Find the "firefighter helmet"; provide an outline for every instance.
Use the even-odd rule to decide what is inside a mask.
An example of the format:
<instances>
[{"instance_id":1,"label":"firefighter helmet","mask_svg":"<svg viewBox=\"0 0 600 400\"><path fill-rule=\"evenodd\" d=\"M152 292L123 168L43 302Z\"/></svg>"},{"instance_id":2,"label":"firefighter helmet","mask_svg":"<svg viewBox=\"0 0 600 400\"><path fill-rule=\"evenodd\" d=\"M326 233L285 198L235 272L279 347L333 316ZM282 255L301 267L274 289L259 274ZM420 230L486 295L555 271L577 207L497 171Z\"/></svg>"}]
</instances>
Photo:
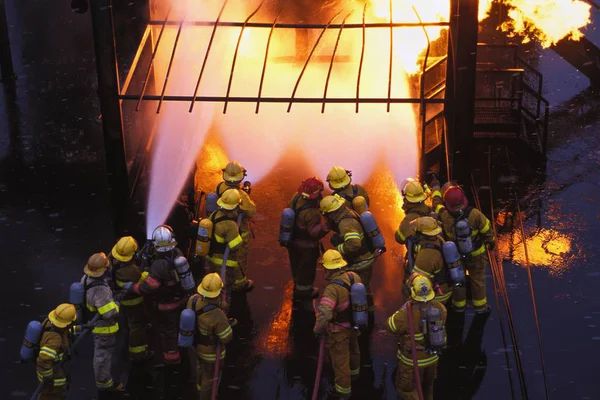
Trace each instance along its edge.
<instances>
[{"instance_id":1,"label":"firefighter helmet","mask_svg":"<svg viewBox=\"0 0 600 400\"><path fill-rule=\"evenodd\" d=\"M237 208L241 203L241 195L237 189L227 189L222 195L217 202L217 205L221 208L227 210L233 210Z\"/></svg>"},{"instance_id":2,"label":"firefighter helmet","mask_svg":"<svg viewBox=\"0 0 600 400\"><path fill-rule=\"evenodd\" d=\"M94 277L99 277L103 276L106 270L109 266L110 262L105 253L101 252L96 253L89 257L87 264L84 267L84 273L89 276Z\"/></svg>"},{"instance_id":3,"label":"firefighter helmet","mask_svg":"<svg viewBox=\"0 0 600 400\"><path fill-rule=\"evenodd\" d=\"M330 188L334 190L337 189L343 189L351 183L351 175L352 177L351 171L345 169L339 166L334 166L330 171L326 179L329 184Z\"/></svg>"},{"instance_id":4,"label":"firefighter helmet","mask_svg":"<svg viewBox=\"0 0 600 400\"><path fill-rule=\"evenodd\" d=\"M437 220L429 216L419 217L416 222L416 231L428 236L435 236L439 235L442 231L441 227Z\"/></svg>"},{"instance_id":5,"label":"firefighter helmet","mask_svg":"<svg viewBox=\"0 0 600 400\"><path fill-rule=\"evenodd\" d=\"M241 182L247 174L247 172L239 162L235 161L232 161L227 164L225 168L222 169L223 175L223 180L229 182L233 183L237 182Z\"/></svg>"},{"instance_id":6,"label":"firefighter helmet","mask_svg":"<svg viewBox=\"0 0 600 400\"><path fill-rule=\"evenodd\" d=\"M455 181L449 181L443 184L440 190L442 196L443 198L443 196L449 187L456 186L458 186L458 183Z\"/></svg>"},{"instance_id":7,"label":"firefighter helmet","mask_svg":"<svg viewBox=\"0 0 600 400\"><path fill-rule=\"evenodd\" d=\"M121 238L112 249L111 253L114 258L122 262L130 261L133 257L138 248L138 244L134 238L130 236L126 236Z\"/></svg>"},{"instance_id":8,"label":"firefighter helmet","mask_svg":"<svg viewBox=\"0 0 600 400\"><path fill-rule=\"evenodd\" d=\"M48 314L48 318L52 324L59 328L65 328L76 320L77 316L75 306L69 303L63 303L58 306Z\"/></svg>"},{"instance_id":9,"label":"firefighter helmet","mask_svg":"<svg viewBox=\"0 0 600 400\"><path fill-rule=\"evenodd\" d=\"M329 249L323 254L321 262L325 269L331 270L336 269L342 268L348 265L342 256L337 250Z\"/></svg>"},{"instance_id":10,"label":"firefighter helmet","mask_svg":"<svg viewBox=\"0 0 600 400\"><path fill-rule=\"evenodd\" d=\"M402 193L406 201L412 203L417 203L421 202L425 200L427 196L424 191L423 186L416 180L409 178L407 183L403 186Z\"/></svg>"},{"instance_id":11,"label":"firefighter helmet","mask_svg":"<svg viewBox=\"0 0 600 400\"><path fill-rule=\"evenodd\" d=\"M320 211L323 215L337 210L342 207L345 203L344 199L337 195L330 195L323 198L320 202Z\"/></svg>"},{"instance_id":12,"label":"firefighter helmet","mask_svg":"<svg viewBox=\"0 0 600 400\"><path fill-rule=\"evenodd\" d=\"M457 212L465 209L468 205L468 201L463 190L458 186L450 186L445 192L443 196L443 200L446 207L450 212Z\"/></svg>"},{"instance_id":13,"label":"firefighter helmet","mask_svg":"<svg viewBox=\"0 0 600 400\"><path fill-rule=\"evenodd\" d=\"M319 197L321 193L324 189L324 185L322 181L317 177L313 176L303 181L298 189L298 194L306 199L315 199Z\"/></svg>"},{"instance_id":14,"label":"firefighter helmet","mask_svg":"<svg viewBox=\"0 0 600 400\"><path fill-rule=\"evenodd\" d=\"M208 298L215 298L219 296L224 285L222 280L217 273L210 273L203 278L200 284L197 289L197 292L201 295Z\"/></svg>"},{"instance_id":15,"label":"firefighter helmet","mask_svg":"<svg viewBox=\"0 0 600 400\"><path fill-rule=\"evenodd\" d=\"M426 277L417 273L413 273L409 278L410 284L410 291L412 299L421 302L426 302L432 300L435 296L432 286L431 281Z\"/></svg>"},{"instance_id":16,"label":"firefighter helmet","mask_svg":"<svg viewBox=\"0 0 600 400\"><path fill-rule=\"evenodd\" d=\"M167 225L161 225L155 229L152 235L152 238L156 251L161 252L167 252L173 250L177 244L177 242L173 231L171 227Z\"/></svg>"}]
</instances>

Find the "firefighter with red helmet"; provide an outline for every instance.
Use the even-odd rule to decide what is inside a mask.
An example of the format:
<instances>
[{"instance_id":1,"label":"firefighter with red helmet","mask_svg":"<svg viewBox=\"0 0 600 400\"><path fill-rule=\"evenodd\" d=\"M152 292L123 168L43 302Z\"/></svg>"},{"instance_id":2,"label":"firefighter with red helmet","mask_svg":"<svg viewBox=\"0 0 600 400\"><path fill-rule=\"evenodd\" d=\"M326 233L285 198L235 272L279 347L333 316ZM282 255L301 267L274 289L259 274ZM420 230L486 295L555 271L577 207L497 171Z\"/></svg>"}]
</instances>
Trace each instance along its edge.
<instances>
[{"instance_id":1,"label":"firefighter with red helmet","mask_svg":"<svg viewBox=\"0 0 600 400\"><path fill-rule=\"evenodd\" d=\"M334 195L336 194L346 201L346 206L351 209L354 209L353 200L357 197L361 196L365 199L367 207L368 208L370 204L370 200L366 190L362 185L352 183L352 172L340 166L334 166L330 171L327 177L327 181L331 190L332 190ZM358 209L354 211L360 212Z\"/></svg>"},{"instance_id":2,"label":"firefighter with red helmet","mask_svg":"<svg viewBox=\"0 0 600 400\"><path fill-rule=\"evenodd\" d=\"M293 230L292 239L286 246L288 251L292 273L295 285L294 293L299 297L314 298L318 297L318 291L313 285L315 279L317 262L320 255L320 240L330 231L319 211L319 203L322 198L322 192L324 188L323 182L317 177L313 176L308 178L302 182L297 192L292 198L288 206L295 214L295 221Z\"/></svg>"},{"instance_id":3,"label":"firefighter with red helmet","mask_svg":"<svg viewBox=\"0 0 600 400\"><path fill-rule=\"evenodd\" d=\"M439 215L445 235L448 240L456 241L459 251L465 258L465 265L469 275L473 307L477 313L489 312L486 295L485 271L486 263L486 246L492 251L495 246L495 238L490 221L485 215L475 208L469 206L467 198L463 190L458 186L451 186L446 189L443 196L439 188L439 181L431 183L434 189L432 201L435 212ZM466 288L462 287L453 290L452 303L455 311L464 311L466 304ZM465 242L465 249L461 248Z\"/></svg>"}]
</instances>

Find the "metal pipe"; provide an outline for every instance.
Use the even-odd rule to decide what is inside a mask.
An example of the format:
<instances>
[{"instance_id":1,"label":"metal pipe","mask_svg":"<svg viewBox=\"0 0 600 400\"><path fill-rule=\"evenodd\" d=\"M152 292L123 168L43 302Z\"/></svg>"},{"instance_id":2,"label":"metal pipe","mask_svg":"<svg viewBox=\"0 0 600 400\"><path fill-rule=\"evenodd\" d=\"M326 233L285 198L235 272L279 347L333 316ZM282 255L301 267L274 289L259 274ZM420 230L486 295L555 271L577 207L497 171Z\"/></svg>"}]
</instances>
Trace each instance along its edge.
<instances>
[{"instance_id":1,"label":"metal pipe","mask_svg":"<svg viewBox=\"0 0 600 400\"><path fill-rule=\"evenodd\" d=\"M390 21L389 25L390 29L390 35L389 58L389 64L388 85L388 100L391 98L392 79L393 63L393 5L393 0L389 0ZM391 103L388 101L387 106L387 112L390 113Z\"/></svg>"},{"instance_id":2,"label":"metal pipe","mask_svg":"<svg viewBox=\"0 0 600 400\"><path fill-rule=\"evenodd\" d=\"M291 110L295 95L301 80L310 60L314 52L325 32L331 23L341 12L340 10L330 19L328 24L323 28L320 34L312 48L300 73L292 93L288 107L287 112L289 113Z\"/></svg>"},{"instance_id":3,"label":"metal pipe","mask_svg":"<svg viewBox=\"0 0 600 400\"><path fill-rule=\"evenodd\" d=\"M145 77L142 89L135 111L139 111L141 103L145 93L147 87L148 81L153 64L165 29L166 23L171 12L172 9L170 5L166 15L166 16L158 37L155 48L152 55Z\"/></svg>"},{"instance_id":4,"label":"metal pipe","mask_svg":"<svg viewBox=\"0 0 600 400\"><path fill-rule=\"evenodd\" d=\"M137 69L138 64L144 48L150 35L151 30L150 26L146 26L146 28L142 37L128 73L126 77L125 81L121 89L121 93L126 94L132 79Z\"/></svg>"},{"instance_id":5,"label":"metal pipe","mask_svg":"<svg viewBox=\"0 0 600 400\"><path fill-rule=\"evenodd\" d=\"M256 101L256 105L255 114L258 114L261 100L262 91L267 64L270 45L273 33L278 20L283 11L283 7L276 16L271 26L266 46L265 54L261 76L258 93Z\"/></svg>"},{"instance_id":6,"label":"metal pipe","mask_svg":"<svg viewBox=\"0 0 600 400\"><path fill-rule=\"evenodd\" d=\"M337 29L341 28L341 24L332 24L328 25L324 24L293 24L287 23L278 25L278 28L283 29L323 29L327 27L330 29ZM213 26L230 27L239 27L243 26L243 22L196 21L195 21L191 21L187 24L194 26L205 26L209 27ZM448 27L450 22L425 22L422 25L426 26L437 27ZM391 26L394 28L401 27L421 27L420 23L393 23ZM253 28L271 28L271 23L248 23L246 27ZM390 27L390 23L370 23L365 26L368 28L390 28ZM359 23L357 24L347 24L344 29L361 29L363 25ZM163 22L155 21L149 21L149 25L159 25ZM166 25L178 25L179 21L168 21Z\"/></svg>"},{"instance_id":7,"label":"metal pipe","mask_svg":"<svg viewBox=\"0 0 600 400\"><path fill-rule=\"evenodd\" d=\"M323 98L271 97L260 97L260 103L323 103ZM193 100L204 102L224 102L226 98L223 96L196 96L196 97L181 95L165 95L164 101L182 101L189 102ZM384 104L390 102L394 104L404 103L417 104L421 100L417 98L366 98L362 97L358 102L368 104ZM335 98L328 98L324 101L328 103L342 104L349 103L357 103L356 97L337 97ZM227 100L230 102L247 103L253 103L257 102L257 97L232 96ZM122 100L138 100L139 95L119 95L118 98ZM425 104L441 104L446 101L443 99L425 99ZM160 95L146 95L144 98L145 101L160 101Z\"/></svg>"},{"instance_id":8,"label":"metal pipe","mask_svg":"<svg viewBox=\"0 0 600 400\"><path fill-rule=\"evenodd\" d=\"M339 30L335 45L332 54L324 89L323 100L321 111L321 113L324 113L326 102L328 87L332 69L340 39L342 34L343 28L347 19L355 10L351 10L342 21L342 26Z\"/></svg>"},{"instance_id":9,"label":"metal pipe","mask_svg":"<svg viewBox=\"0 0 600 400\"><path fill-rule=\"evenodd\" d=\"M544 135L542 143L542 152L545 158L547 150L548 134L549 115L550 111L549 110L550 108L548 103L546 103L545 107L544 128Z\"/></svg>"},{"instance_id":10,"label":"metal pipe","mask_svg":"<svg viewBox=\"0 0 600 400\"><path fill-rule=\"evenodd\" d=\"M366 37L366 27L365 23L366 11L368 3L365 3L363 10L362 19L362 42L361 55L359 65L357 78L356 97L356 107L355 112L358 113L359 109L359 98L360 86L362 70L364 57Z\"/></svg>"},{"instance_id":11,"label":"metal pipe","mask_svg":"<svg viewBox=\"0 0 600 400\"><path fill-rule=\"evenodd\" d=\"M168 66L159 103L157 107L156 113L159 114L164 98L169 78L173 63L174 58L183 26L185 21L185 17L181 22L178 29L173 48L172 52Z\"/></svg>"},{"instance_id":12,"label":"metal pipe","mask_svg":"<svg viewBox=\"0 0 600 400\"><path fill-rule=\"evenodd\" d=\"M224 103L223 110L223 114L226 114L228 104L228 100L230 93L232 85L233 76L240 44L242 39L243 34L247 24L252 17L258 12L264 3L265 0L262 0L259 5L246 19L240 31L237 42L232 63L228 84L226 95L226 99Z\"/></svg>"},{"instance_id":13,"label":"metal pipe","mask_svg":"<svg viewBox=\"0 0 600 400\"><path fill-rule=\"evenodd\" d=\"M315 382L312 395L312 400L317 400L322 373L325 355L325 337L326 336L322 335L319 341L319 353L317 361L317 370L316 375Z\"/></svg>"},{"instance_id":14,"label":"metal pipe","mask_svg":"<svg viewBox=\"0 0 600 400\"><path fill-rule=\"evenodd\" d=\"M425 74L429 55L430 51L431 42L425 27L422 27L428 44L427 45L425 57L423 61L422 68L422 72L420 82L420 110L422 131L421 132L421 146L422 152L421 159L424 160L425 159L424 155L427 147L425 144L426 138L426 108L424 100L425 96ZM419 22L421 22L420 16L413 4L412 8ZM425 174L425 168L422 168L421 173Z\"/></svg>"},{"instance_id":15,"label":"metal pipe","mask_svg":"<svg viewBox=\"0 0 600 400\"><path fill-rule=\"evenodd\" d=\"M206 67L209 54L213 43L217 28L219 26L219 22L221 18L225 8L229 0L225 0L220 10L216 20L213 25L213 29L211 34L207 48L199 76L196 85L192 101L189 110L190 114L192 112L198 91L201 81L203 75Z\"/></svg>"}]
</instances>

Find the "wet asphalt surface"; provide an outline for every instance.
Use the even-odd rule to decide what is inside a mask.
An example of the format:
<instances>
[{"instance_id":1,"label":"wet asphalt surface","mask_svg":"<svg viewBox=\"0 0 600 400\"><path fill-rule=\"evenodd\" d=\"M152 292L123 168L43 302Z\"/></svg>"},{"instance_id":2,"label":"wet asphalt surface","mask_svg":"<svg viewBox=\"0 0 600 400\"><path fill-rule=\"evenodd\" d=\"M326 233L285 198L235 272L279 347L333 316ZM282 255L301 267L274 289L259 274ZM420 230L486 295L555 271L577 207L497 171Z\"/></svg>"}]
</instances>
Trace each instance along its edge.
<instances>
[{"instance_id":1,"label":"wet asphalt surface","mask_svg":"<svg viewBox=\"0 0 600 400\"><path fill-rule=\"evenodd\" d=\"M12 84L4 82L0 97L4 117L0 121L0 230L4 288L0 292L0 383L0 398L26 398L35 390L36 380L33 366L17 362L23 330L29 320L41 318L57 304L67 300L69 283L79 279L88 256L99 250L108 251L114 242L103 161L101 128L93 119L99 111L95 87L95 68L88 15L71 14L67 2L32 1L27 4L6 0L15 70L19 78ZM588 105L586 113L568 112L581 109L581 102L565 107L569 117L553 122L553 145L546 169L534 164L526 154L509 149L510 165L503 144L491 144L494 166L492 177L496 211L511 210L510 200L516 194L527 217L525 225L539 314L550 397L557 399L600 399L597 372L600 367L600 299L596 292L600 278L596 260L600 222L599 202L600 128L597 108ZM257 288L245 298L238 298L231 313L240 319L235 342L229 347L220 398L309 398L314 381L318 345L310 332L315 319L308 305L291 302L292 287L286 251L276 245L279 212L305 173L283 163L253 189L259 210L255 226L257 236L250 254L250 275ZM489 273L487 294L494 311L486 321L466 313L463 346L455 348L442 364L437 399L511 399L511 381L519 399L512 346L504 345ZM393 383L396 342L383 328L386 318L402 304L399 292L401 249L393 243L393 231L400 215L386 206L393 198L388 177L378 176L366 184L374 200L374 209L390 249L375 265L373 284L377 308L375 330L362 338L362 376L353 389L355 398L395 398ZM507 223L499 226L499 248L505 260L504 268L530 399L545 398L528 282L519 235ZM72 387L69 399L95 399L89 339L71 363ZM150 388L142 386L139 398L156 398L161 379L160 373ZM512 194L506 182L520 176ZM127 371L129 365L118 361L117 372ZM319 271L316 285L322 289L323 279ZM562 89L558 81L547 90ZM595 99L583 103L598 104ZM485 164L473 168L484 170Z\"/></svg>"}]
</instances>

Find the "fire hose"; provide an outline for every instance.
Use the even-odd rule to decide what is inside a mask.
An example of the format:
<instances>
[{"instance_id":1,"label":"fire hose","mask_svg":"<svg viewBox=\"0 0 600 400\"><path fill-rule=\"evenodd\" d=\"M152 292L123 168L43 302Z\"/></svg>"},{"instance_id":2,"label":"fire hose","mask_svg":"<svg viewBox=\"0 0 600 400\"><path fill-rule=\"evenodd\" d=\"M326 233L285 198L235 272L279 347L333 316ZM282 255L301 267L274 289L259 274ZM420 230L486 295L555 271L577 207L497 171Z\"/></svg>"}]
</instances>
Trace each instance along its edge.
<instances>
[{"instance_id":1,"label":"fire hose","mask_svg":"<svg viewBox=\"0 0 600 400\"><path fill-rule=\"evenodd\" d=\"M419 400L424 400L424 397L421 384L420 372L419 368L416 348L414 328L413 324L412 311L412 306L410 300L407 304L407 308L408 324L411 343L411 350L413 362L415 381L417 389Z\"/></svg>"},{"instance_id":2,"label":"fire hose","mask_svg":"<svg viewBox=\"0 0 600 400\"><path fill-rule=\"evenodd\" d=\"M319 348L319 354L317 364L317 369L315 382L312 395L312 400L316 400L318 396L319 388L323 369L325 348L325 335L320 337Z\"/></svg>"},{"instance_id":3,"label":"fire hose","mask_svg":"<svg viewBox=\"0 0 600 400\"><path fill-rule=\"evenodd\" d=\"M219 374L221 355L221 349L222 345L220 341L218 341L216 349L216 353L215 368L213 378L211 394L211 400L215 400L217 395L218 390L219 378ZM224 253L220 273L221 280L223 281L224 287L226 287L226 278L227 262L231 249L228 245ZM243 213L240 213L236 221L238 228L244 215ZM222 294L223 300L227 300L227 290L224 290Z\"/></svg>"}]
</instances>

